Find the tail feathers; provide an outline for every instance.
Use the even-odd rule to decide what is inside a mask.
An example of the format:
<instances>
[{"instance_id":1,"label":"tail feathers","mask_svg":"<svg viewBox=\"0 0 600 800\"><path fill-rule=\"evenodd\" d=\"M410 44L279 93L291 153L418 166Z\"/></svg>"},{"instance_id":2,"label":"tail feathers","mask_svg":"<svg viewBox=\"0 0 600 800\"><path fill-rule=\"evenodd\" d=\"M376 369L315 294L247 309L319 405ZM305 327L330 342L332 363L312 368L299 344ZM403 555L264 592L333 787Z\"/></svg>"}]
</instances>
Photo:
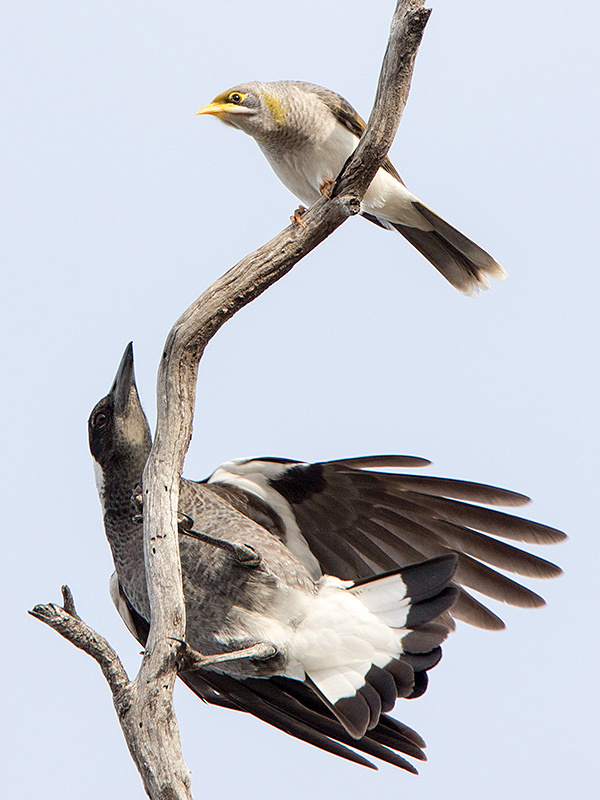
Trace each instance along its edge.
<instances>
[{"instance_id":1,"label":"tail feathers","mask_svg":"<svg viewBox=\"0 0 600 800\"><path fill-rule=\"evenodd\" d=\"M392 709L398 697L412 697L415 685L415 672L409 664L397 659L392 659L383 669L372 664L368 671L360 681L361 685L346 696L340 697L334 701L330 690L331 684L327 686L325 671L314 672L307 676L306 681L335 715L353 739L361 739L368 730L372 730L378 725L382 713Z\"/></svg>"},{"instance_id":2,"label":"tail feathers","mask_svg":"<svg viewBox=\"0 0 600 800\"><path fill-rule=\"evenodd\" d=\"M451 608L458 596L458 587L448 587L433 598L417 603L411 605L406 624L406 628L417 629L423 624L435 619L443 613Z\"/></svg>"},{"instance_id":3,"label":"tail feathers","mask_svg":"<svg viewBox=\"0 0 600 800\"><path fill-rule=\"evenodd\" d=\"M425 230L379 219L370 214L364 214L369 220L387 228L391 226L405 237L455 288L469 296L476 296L480 289L488 289L490 285L488 276L501 281L507 276L501 265L488 253L430 209L419 201L414 201L413 206L430 226L431 230Z\"/></svg>"},{"instance_id":4,"label":"tail feathers","mask_svg":"<svg viewBox=\"0 0 600 800\"><path fill-rule=\"evenodd\" d=\"M376 768L371 761L360 754L360 752L416 774L416 768L397 753L402 753L422 761L427 759L421 748L426 745L419 735L403 724L385 715L381 717L379 725L358 741L350 737L338 720L321 703L312 690L297 680L282 678L237 680L223 673L199 670L194 672L180 673L180 678L200 697L209 703L223 705L221 698L227 699L231 708L250 713L286 733L328 752L367 767Z\"/></svg>"},{"instance_id":5,"label":"tail feathers","mask_svg":"<svg viewBox=\"0 0 600 800\"><path fill-rule=\"evenodd\" d=\"M422 625L417 629L408 631L403 637L402 642L404 653L419 654L429 653L440 646L446 638L451 629L447 623L437 622L430 622Z\"/></svg>"},{"instance_id":6,"label":"tail feathers","mask_svg":"<svg viewBox=\"0 0 600 800\"><path fill-rule=\"evenodd\" d=\"M398 634L394 650L376 649L371 662L360 661L308 670L306 681L336 716L351 737L358 739L377 726L382 712L391 711L398 697L411 698L420 696L427 688L427 671L436 665L441 657L440 645L448 633L448 626L434 620L449 609L458 595L458 589L449 585L457 566L457 557L453 554L449 554L384 575L358 582L349 589L379 621Z\"/></svg>"}]
</instances>

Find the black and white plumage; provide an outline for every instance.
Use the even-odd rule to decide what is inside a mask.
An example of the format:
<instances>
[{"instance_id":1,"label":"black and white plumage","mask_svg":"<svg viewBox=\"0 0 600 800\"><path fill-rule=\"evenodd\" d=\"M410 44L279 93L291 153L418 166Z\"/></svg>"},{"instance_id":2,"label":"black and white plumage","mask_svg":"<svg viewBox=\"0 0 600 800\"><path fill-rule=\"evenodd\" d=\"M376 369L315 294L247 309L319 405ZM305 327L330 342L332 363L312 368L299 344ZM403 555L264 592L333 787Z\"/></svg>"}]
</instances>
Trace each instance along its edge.
<instances>
[{"instance_id":1,"label":"black and white plumage","mask_svg":"<svg viewBox=\"0 0 600 800\"><path fill-rule=\"evenodd\" d=\"M199 483L181 480L179 509L183 519L180 545L187 618L186 641L202 654L230 654L261 643L275 646L273 657L235 659L181 674L182 679L206 702L249 712L304 741L368 766L361 752L415 772L414 767L399 753L423 759L423 742L418 734L387 716L397 697L416 697L427 688L427 672L441 657L440 645L453 625L447 613L462 588L450 585L458 564L468 577L483 570L483 584L512 602L538 604L542 601L523 587L518 587L465 554L471 550L456 544L473 536L478 556L490 554L520 570L541 575L557 574L559 568L468 528L474 522L484 530L537 541L559 540L563 535L552 529L440 496L444 493L473 500L519 503L523 496L489 487L442 479L368 472L362 468L422 464L423 460L392 456L349 460L312 465L276 459L240 460L223 465L208 480ZM146 641L149 613L143 562L142 527L135 520L131 502L132 488L139 482L150 447L150 434L135 387L131 346L126 351L110 394L98 403L89 419L90 446L96 463L105 527L116 569L110 592L127 624L141 642ZM384 496L403 499L401 505L391 504L397 532L383 533L378 508L385 510ZM259 559L253 567L235 559L232 550L250 546ZM454 532L452 545L441 543L439 529ZM417 548L415 538L428 538L426 522L430 530L430 544ZM465 594L456 601L473 610ZM484 610L483 621L498 619Z\"/></svg>"}]
</instances>

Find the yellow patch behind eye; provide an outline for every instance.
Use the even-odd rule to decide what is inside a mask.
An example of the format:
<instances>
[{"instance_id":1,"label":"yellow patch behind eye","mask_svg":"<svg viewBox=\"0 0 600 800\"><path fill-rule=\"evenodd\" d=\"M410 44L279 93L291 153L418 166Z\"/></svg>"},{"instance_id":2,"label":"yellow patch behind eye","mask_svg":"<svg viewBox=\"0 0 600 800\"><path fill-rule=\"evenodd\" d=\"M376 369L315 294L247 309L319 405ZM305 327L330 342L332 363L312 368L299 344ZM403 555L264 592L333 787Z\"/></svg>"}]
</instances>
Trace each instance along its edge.
<instances>
[{"instance_id":1,"label":"yellow patch behind eye","mask_svg":"<svg viewBox=\"0 0 600 800\"><path fill-rule=\"evenodd\" d=\"M263 99L267 107L271 113L276 124L279 126L283 125L288 112L288 107L281 102L278 98L265 92L263 95Z\"/></svg>"}]
</instances>

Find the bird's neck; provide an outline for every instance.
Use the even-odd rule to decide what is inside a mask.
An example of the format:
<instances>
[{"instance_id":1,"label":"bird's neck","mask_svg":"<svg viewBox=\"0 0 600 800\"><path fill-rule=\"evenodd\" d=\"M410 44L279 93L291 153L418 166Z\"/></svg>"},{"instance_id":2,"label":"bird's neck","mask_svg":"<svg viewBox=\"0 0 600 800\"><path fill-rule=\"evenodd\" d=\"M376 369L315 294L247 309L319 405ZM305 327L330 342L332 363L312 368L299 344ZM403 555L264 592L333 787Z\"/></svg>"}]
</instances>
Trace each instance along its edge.
<instances>
[{"instance_id":1,"label":"bird's neck","mask_svg":"<svg viewBox=\"0 0 600 800\"><path fill-rule=\"evenodd\" d=\"M120 457L117 463L102 468L96 464L96 475L98 490L103 510L105 531L112 553L115 566L121 582L124 586L132 581L141 581L145 591L145 581L143 571L143 525L133 519L139 512L134 503L135 486L141 484L147 453L132 453L125 457Z\"/></svg>"}]
</instances>

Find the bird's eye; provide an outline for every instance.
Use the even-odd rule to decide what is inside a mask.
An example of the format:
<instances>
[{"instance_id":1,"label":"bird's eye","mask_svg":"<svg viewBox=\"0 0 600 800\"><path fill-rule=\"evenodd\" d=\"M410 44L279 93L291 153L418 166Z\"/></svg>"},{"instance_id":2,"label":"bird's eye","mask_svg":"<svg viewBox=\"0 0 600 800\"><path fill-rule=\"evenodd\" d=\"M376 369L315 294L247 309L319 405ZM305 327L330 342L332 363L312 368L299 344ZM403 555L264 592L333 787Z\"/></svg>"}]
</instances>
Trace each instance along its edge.
<instances>
[{"instance_id":1,"label":"bird's eye","mask_svg":"<svg viewBox=\"0 0 600 800\"><path fill-rule=\"evenodd\" d=\"M108 423L108 418L107 414L103 412L99 412L94 419L94 428L102 428Z\"/></svg>"},{"instance_id":2,"label":"bird's eye","mask_svg":"<svg viewBox=\"0 0 600 800\"><path fill-rule=\"evenodd\" d=\"M230 102L234 103L235 104L239 104L243 102L245 95L243 95L237 92L232 92L229 98Z\"/></svg>"}]
</instances>

